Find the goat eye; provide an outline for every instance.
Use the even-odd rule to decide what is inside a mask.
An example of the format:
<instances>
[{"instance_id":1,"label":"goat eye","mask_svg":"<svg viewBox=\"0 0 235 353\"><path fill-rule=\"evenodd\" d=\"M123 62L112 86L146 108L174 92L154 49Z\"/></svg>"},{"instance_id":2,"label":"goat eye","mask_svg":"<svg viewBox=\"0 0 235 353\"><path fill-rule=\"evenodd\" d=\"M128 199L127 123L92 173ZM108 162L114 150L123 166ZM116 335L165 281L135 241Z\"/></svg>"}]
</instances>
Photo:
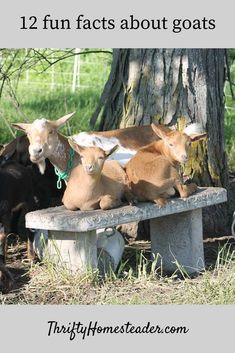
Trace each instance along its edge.
<instances>
[{"instance_id":1,"label":"goat eye","mask_svg":"<svg viewBox=\"0 0 235 353\"><path fill-rule=\"evenodd\" d=\"M173 147L175 146L171 143L169 143L170 148L171 147Z\"/></svg>"},{"instance_id":2,"label":"goat eye","mask_svg":"<svg viewBox=\"0 0 235 353\"><path fill-rule=\"evenodd\" d=\"M104 157L101 156L97 158L100 160L104 160Z\"/></svg>"},{"instance_id":3,"label":"goat eye","mask_svg":"<svg viewBox=\"0 0 235 353\"><path fill-rule=\"evenodd\" d=\"M52 133L53 135L53 130L49 131L50 136Z\"/></svg>"}]
</instances>

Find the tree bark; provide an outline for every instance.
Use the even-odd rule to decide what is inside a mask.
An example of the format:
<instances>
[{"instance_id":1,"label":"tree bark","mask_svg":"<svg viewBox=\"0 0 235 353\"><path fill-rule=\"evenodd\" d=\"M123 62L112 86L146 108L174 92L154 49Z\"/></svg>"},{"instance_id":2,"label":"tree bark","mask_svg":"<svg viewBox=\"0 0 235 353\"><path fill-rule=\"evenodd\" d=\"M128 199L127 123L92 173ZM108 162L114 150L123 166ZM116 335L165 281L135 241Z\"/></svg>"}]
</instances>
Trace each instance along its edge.
<instances>
[{"instance_id":1,"label":"tree bark","mask_svg":"<svg viewBox=\"0 0 235 353\"><path fill-rule=\"evenodd\" d=\"M224 87L226 76L227 51L223 49L115 49L113 53L113 61L110 76L105 87L98 107L91 120L91 125L95 123L98 117L100 121L99 130L107 130L135 125L144 125L156 122L180 129L193 122L201 122L207 132L208 139L193 144L189 161L184 168L184 174L188 175L200 186L220 186L228 188L228 170L225 152L224 131ZM229 231L229 220L228 203L206 209L204 213L204 232L208 235L223 234Z\"/></svg>"}]
</instances>

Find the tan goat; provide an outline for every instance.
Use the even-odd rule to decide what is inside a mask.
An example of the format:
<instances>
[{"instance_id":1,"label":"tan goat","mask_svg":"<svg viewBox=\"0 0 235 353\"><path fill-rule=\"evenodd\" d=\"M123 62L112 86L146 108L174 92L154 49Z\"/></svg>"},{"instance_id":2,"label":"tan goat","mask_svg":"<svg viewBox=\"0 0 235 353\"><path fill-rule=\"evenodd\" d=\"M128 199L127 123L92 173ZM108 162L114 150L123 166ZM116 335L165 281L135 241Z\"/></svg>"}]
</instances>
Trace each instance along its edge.
<instances>
[{"instance_id":1,"label":"tan goat","mask_svg":"<svg viewBox=\"0 0 235 353\"><path fill-rule=\"evenodd\" d=\"M195 134L191 136L178 131L173 131L165 127L158 125L152 124L152 130L162 139L152 143L140 149L132 159L127 164L125 168L129 181L131 190L135 197L140 201L152 201L156 203L161 207L167 203L167 198L175 194L175 188L179 193L181 198L186 198L191 194L196 191L197 187L194 183L183 185L179 172L179 167L181 163L185 163L188 158L188 151L192 141L196 141L207 135L205 134Z\"/></svg>"},{"instance_id":2,"label":"tan goat","mask_svg":"<svg viewBox=\"0 0 235 353\"><path fill-rule=\"evenodd\" d=\"M127 178L125 172L117 161L105 161L108 156L115 152L118 146L114 146L111 150L105 151L98 147L82 147L78 145L71 139L68 140L72 148L80 155L81 163L72 170L62 201L66 208L70 210L74 210L78 209L82 210L107 209L111 209L120 206L125 193L126 193L128 199Z\"/></svg>"}]
</instances>

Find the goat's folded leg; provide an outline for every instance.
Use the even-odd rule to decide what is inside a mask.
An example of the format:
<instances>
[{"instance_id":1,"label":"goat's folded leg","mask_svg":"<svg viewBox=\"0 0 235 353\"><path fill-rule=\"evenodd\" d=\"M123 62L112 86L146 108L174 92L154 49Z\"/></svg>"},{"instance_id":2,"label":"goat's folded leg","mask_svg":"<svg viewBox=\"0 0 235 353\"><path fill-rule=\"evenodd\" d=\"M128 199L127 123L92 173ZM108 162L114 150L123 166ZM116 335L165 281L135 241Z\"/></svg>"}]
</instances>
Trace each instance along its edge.
<instances>
[{"instance_id":1,"label":"goat's folded leg","mask_svg":"<svg viewBox=\"0 0 235 353\"><path fill-rule=\"evenodd\" d=\"M153 200L154 202L155 203L161 208L165 206L167 206L165 205L169 202L168 201L169 196L164 194L160 195L158 196L160 197L157 197Z\"/></svg>"},{"instance_id":2,"label":"goat's folded leg","mask_svg":"<svg viewBox=\"0 0 235 353\"><path fill-rule=\"evenodd\" d=\"M129 205L133 205L137 204L138 200L136 196L135 196L131 190L130 184L126 184L128 185L125 185L124 192L124 198L128 203Z\"/></svg>"},{"instance_id":3,"label":"goat's folded leg","mask_svg":"<svg viewBox=\"0 0 235 353\"><path fill-rule=\"evenodd\" d=\"M185 199L186 198L195 192L196 192L197 188L197 185L195 183L191 183L186 185L181 184L183 183L177 182L175 186L179 193L181 198Z\"/></svg>"},{"instance_id":4,"label":"goat's folded leg","mask_svg":"<svg viewBox=\"0 0 235 353\"><path fill-rule=\"evenodd\" d=\"M119 199L117 199L110 195L106 195L102 197L100 201L100 208L104 210L106 210L118 207L122 205L122 201Z\"/></svg>"}]
</instances>

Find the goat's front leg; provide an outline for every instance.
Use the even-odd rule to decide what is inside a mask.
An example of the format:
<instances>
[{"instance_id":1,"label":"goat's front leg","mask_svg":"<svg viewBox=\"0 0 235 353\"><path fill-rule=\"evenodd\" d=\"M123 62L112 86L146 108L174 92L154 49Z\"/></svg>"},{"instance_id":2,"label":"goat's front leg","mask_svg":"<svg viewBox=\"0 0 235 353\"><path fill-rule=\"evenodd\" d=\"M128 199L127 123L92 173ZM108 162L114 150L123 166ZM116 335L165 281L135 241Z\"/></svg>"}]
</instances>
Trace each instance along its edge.
<instances>
[{"instance_id":1,"label":"goat's front leg","mask_svg":"<svg viewBox=\"0 0 235 353\"><path fill-rule=\"evenodd\" d=\"M0 233L0 291L4 293L8 292L12 289L14 281L12 276L8 269L7 269L5 265L7 249L7 237L3 226L1 226Z\"/></svg>"},{"instance_id":2,"label":"goat's front leg","mask_svg":"<svg viewBox=\"0 0 235 353\"><path fill-rule=\"evenodd\" d=\"M34 233L27 228L25 228L25 217L26 213L30 211L31 209L29 211L27 207L23 207L20 213L20 215L18 221L18 229L23 236L23 234L26 236L27 240L27 258L32 261L35 261L36 259L36 255L33 246L34 237Z\"/></svg>"},{"instance_id":3,"label":"goat's front leg","mask_svg":"<svg viewBox=\"0 0 235 353\"><path fill-rule=\"evenodd\" d=\"M0 261L3 263L5 263L6 259L7 247L7 237L3 226L0 226L1 227L0 230Z\"/></svg>"},{"instance_id":4,"label":"goat's front leg","mask_svg":"<svg viewBox=\"0 0 235 353\"><path fill-rule=\"evenodd\" d=\"M119 199L117 199L110 195L106 195L102 197L99 204L101 209L106 210L118 207L122 205L122 201Z\"/></svg>"},{"instance_id":5,"label":"goat's front leg","mask_svg":"<svg viewBox=\"0 0 235 353\"><path fill-rule=\"evenodd\" d=\"M36 260L36 256L33 245L34 238L34 234L31 231L27 230L27 258L32 261L35 261Z\"/></svg>"},{"instance_id":6,"label":"goat's front leg","mask_svg":"<svg viewBox=\"0 0 235 353\"><path fill-rule=\"evenodd\" d=\"M130 182L129 184L128 182L125 186L124 191L124 198L128 203L130 205L135 205L138 203L137 196L136 198L131 190Z\"/></svg>"},{"instance_id":7,"label":"goat's front leg","mask_svg":"<svg viewBox=\"0 0 235 353\"><path fill-rule=\"evenodd\" d=\"M196 192L197 188L197 185L195 183L191 183L186 185L184 185L179 181L177 181L175 186L178 191L180 195L180 197L184 199L188 197L195 192Z\"/></svg>"},{"instance_id":8,"label":"goat's front leg","mask_svg":"<svg viewBox=\"0 0 235 353\"><path fill-rule=\"evenodd\" d=\"M159 206L161 208L165 206L166 206L166 205L168 202L167 198L162 195L160 196L159 194L159 197L157 197L152 201Z\"/></svg>"},{"instance_id":9,"label":"goat's front leg","mask_svg":"<svg viewBox=\"0 0 235 353\"><path fill-rule=\"evenodd\" d=\"M5 293L9 292L12 288L14 284L14 281L12 276L10 272L4 264L0 261L0 291L4 293Z\"/></svg>"}]
</instances>

